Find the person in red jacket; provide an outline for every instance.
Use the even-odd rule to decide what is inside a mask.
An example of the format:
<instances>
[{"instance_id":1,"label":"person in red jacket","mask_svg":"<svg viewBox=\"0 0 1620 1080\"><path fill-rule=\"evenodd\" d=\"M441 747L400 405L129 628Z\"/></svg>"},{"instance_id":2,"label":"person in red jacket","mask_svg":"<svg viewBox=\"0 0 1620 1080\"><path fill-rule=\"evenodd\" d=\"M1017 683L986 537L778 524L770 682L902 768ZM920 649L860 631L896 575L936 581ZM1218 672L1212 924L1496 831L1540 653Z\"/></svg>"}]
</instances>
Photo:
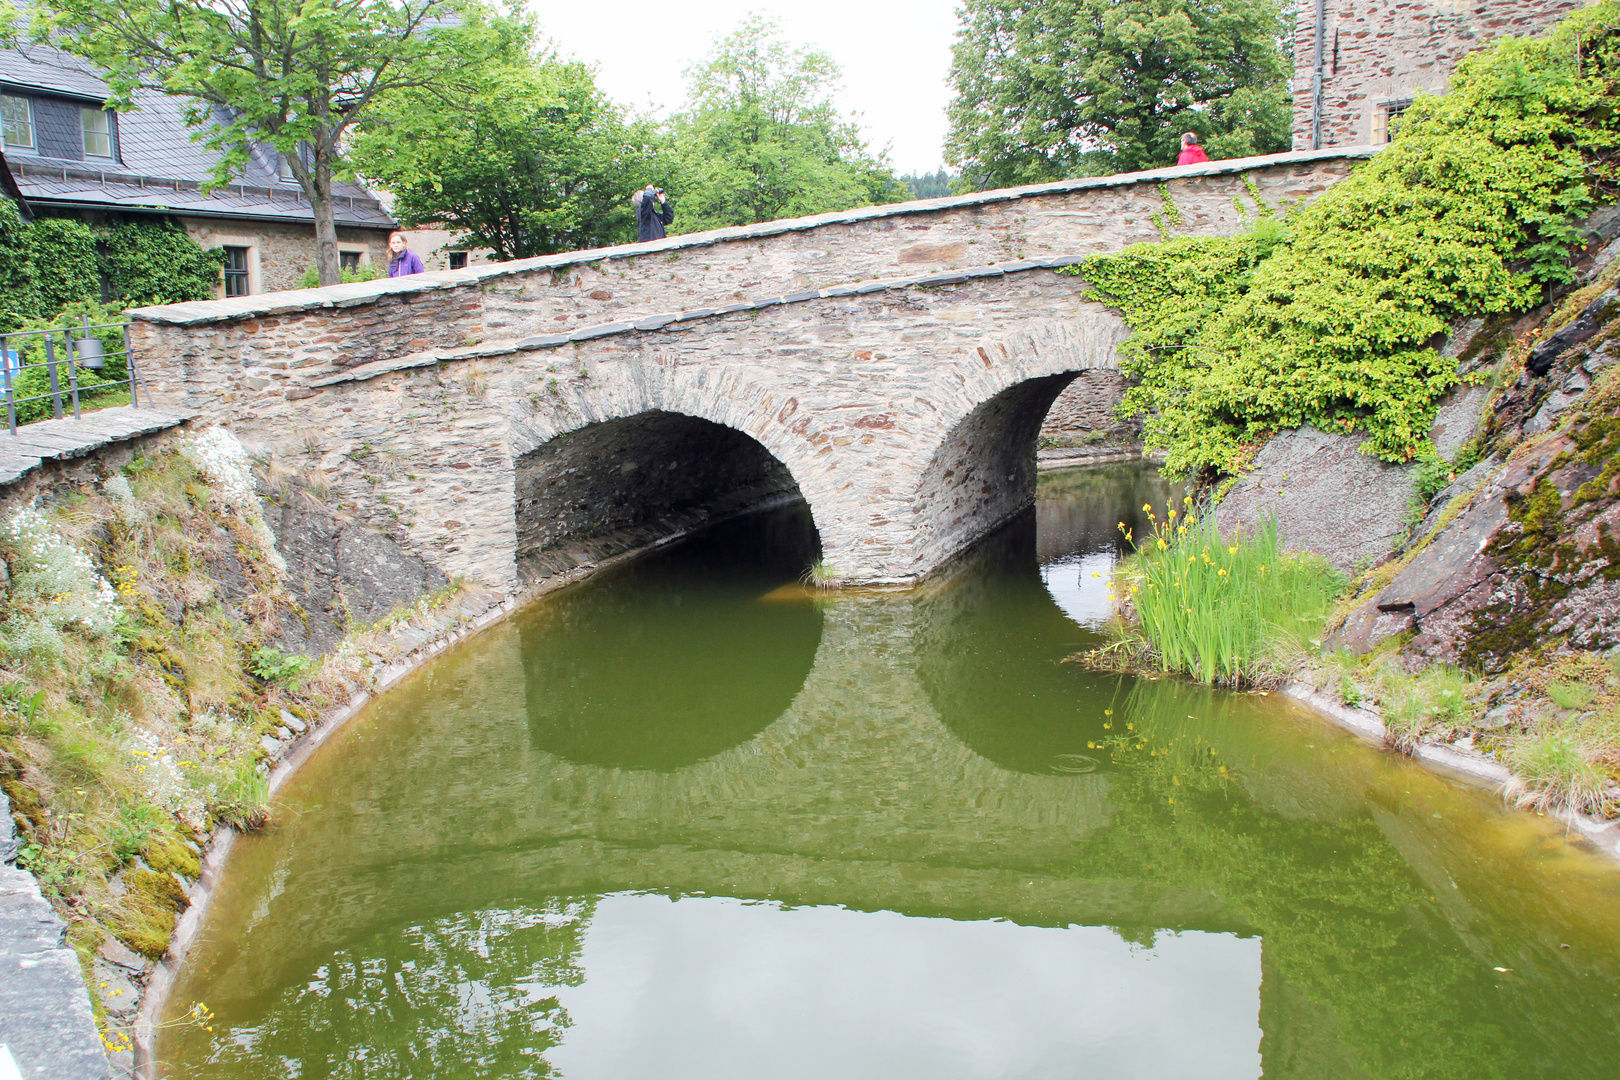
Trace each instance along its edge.
<instances>
[{"instance_id":1,"label":"person in red jacket","mask_svg":"<svg viewBox=\"0 0 1620 1080\"><path fill-rule=\"evenodd\" d=\"M1199 145L1197 135L1191 131L1181 135L1181 142L1182 148L1178 157L1177 165L1184 165L1207 162L1209 159L1203 148Z\"/></svg>"}]
</instances>

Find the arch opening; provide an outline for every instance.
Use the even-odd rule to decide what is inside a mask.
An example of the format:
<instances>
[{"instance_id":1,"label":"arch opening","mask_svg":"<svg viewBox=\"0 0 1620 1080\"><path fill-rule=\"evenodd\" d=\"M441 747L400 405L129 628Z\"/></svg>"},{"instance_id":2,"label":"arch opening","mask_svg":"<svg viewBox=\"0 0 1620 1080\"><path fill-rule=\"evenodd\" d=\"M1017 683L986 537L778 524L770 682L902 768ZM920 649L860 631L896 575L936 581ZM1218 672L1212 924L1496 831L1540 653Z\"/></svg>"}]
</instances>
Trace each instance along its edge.
<instances>
[{"instance_id":1,"label":"arch opening","mask_svg":"<svg viewBox=\"0 0 1620 1080\"><path fill-rule=\"evenodd\" d=\"M951 429L926 466L914 502L916 529L914 565L920 575L936 568L1035 502L1037 437L1054 401L1080 373L1072 371L1027 380L1004 390L978 405Z\"/></svg>"},{"instance_id":2,"label":"arch opening","mask_svg":"<svg viewBox=\"0 0 1620 1080\"><path fill-rule=\"evenodd\" d=\"M518 579L525 588L586 563L595 563L741 513L804 499L790 470L755 439L733 428L685 414L653 410L627 417L590 424L556 437L516 459L514 480Z\"/></svg>"}]
</instances>

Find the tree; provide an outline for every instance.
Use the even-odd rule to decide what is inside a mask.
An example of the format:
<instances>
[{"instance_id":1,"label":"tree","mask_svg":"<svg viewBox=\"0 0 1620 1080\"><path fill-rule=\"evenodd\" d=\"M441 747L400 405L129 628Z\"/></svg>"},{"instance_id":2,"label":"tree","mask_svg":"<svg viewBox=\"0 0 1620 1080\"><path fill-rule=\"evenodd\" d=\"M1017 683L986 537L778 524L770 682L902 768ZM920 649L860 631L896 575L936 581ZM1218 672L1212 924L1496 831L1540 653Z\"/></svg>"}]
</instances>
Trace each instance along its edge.
<instances>
[{"instance_id":1,"label":"tree","mask_svg":"<svg viewBox=\"0 0 1620 1080\"><path fill-rule=\"evenodd\" d=\"M36 34L91 61L107 75L113 107L130 109L136 89L149 89L189 99L187 119L207 146L223 152L213 182L222 185L245 168L254 141L272 144L286 160L312 206L322 284L337 283L339 271L332 187L347 171L343 153L344 138L384 94L421 88L451 97L467 90L481 67L522 30L514 20L492 16L479 0L42 0L47 19L37 20Z\"/></svg>"},{"instance_id":2,"label":"tree","mask_svg":"<svg viewBox=\"0 0 1620 1080\"><path fill-rule=\"evenodd\" d=\"M904 200L910 193L896 182L884 154L871 154L854 123L840 116L831 100L839 79L839 68L825 53L794 48L781 40L774 22L752 15L733 33L719 42L707 60L685 72L690 84L688 110L673 119L675 173L668 180L683 231L703 230Z\"/></svg>"},{"instance_id":3,"label":"tree","mask_svg":"<svg viewBox=\"0 0 1620 1080\"><path fill-rule=\"evenodd\" d=\"M351 157L360 171L396 193L395 213L408 225L436 223L463 233L465 243L491 248L499 259L515 259L635 240L636 228L628 197L645 182L657 137L648 122L627 122L621 110L600 92L587 65L545 57L532 61L525 57L489 70L476 92L454 102L433 91L412 88L383 101L355 139Z\"/></svg>"},{"instance_id":4,"label":"tree","mask_svg":"<svg viewBox=\"0 0 1620 1080\"><path fill-rule=\"evenodd\" d=\"M953 97L946 159L963 170L962 189L970 190L1173 165L1182 131L1197 131L1212 158L1278 152L1288 149L1292 109L1285 81L1292 69L1282 43L1291 29L1279 0L1231 0L1220 5L1201 0L964 0L952 64Z\"/></svg>"}]
</instances>

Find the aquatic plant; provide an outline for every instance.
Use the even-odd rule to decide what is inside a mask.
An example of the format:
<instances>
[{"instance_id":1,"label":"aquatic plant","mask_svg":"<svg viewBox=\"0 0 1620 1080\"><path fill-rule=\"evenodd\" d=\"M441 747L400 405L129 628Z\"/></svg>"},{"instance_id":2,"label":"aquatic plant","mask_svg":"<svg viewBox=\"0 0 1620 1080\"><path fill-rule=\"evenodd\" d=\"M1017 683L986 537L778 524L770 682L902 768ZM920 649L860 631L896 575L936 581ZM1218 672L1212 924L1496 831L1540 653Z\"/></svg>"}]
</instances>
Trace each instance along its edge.
<instances>
[{"instance_id":1,"label":"aquatic plant","mask_svg":"<svg viewBox=\"0 0 1620 1080\"><path fill-rule=\"evenodd\" d=\"M1143 638L1162 670L1184 672L1210 684L1239 685L1262 680L1274 672L1273 656L1280 650L1318 633L1329 605L1342 586L1342 578L1318 556L1282 550L1274 520L1267 519L1253 534L1224 537L1210 519L1190 514L1178 525L1176 508L1168 507L1162 520L1146 505L1151 533L1139 541L1122 523L1120 527L1135 548L1135 555L1124 563L1116 582Z\"/></svg>"}]
</instances>

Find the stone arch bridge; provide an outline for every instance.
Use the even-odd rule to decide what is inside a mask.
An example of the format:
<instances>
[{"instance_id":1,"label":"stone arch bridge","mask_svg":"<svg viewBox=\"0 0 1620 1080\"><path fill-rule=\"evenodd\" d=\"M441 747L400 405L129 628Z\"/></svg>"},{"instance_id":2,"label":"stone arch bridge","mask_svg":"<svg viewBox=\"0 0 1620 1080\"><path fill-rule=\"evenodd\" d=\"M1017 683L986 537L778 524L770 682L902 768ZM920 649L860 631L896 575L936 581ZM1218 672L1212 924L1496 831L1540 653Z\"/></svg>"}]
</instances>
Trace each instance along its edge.
<instances>
[{"instance_id":1,"label":"stone arch bridge","mask_svg":"<svg viewBox=\"0 0 1620 1080\"><path fill-rule=\"evenodd\" d=\"M1167 235L1230 235L1263 213L1299 204L1340 180L1367 147L1235 160L850 211L462 270L319 289L134 310L132 337L154 400L229 426L251 450L310 477L367 523L385 528L440 568L515 595L571 570L769 501L804 497L815 519L826 573L846 583L907 583L924 576L1031 502L1037 432L1052 403L1081 372L1115 367L1125 327L1115 312L1085 298L1082 279L1054 272L1088 255Z\"/></svg>"}]
</instances>

